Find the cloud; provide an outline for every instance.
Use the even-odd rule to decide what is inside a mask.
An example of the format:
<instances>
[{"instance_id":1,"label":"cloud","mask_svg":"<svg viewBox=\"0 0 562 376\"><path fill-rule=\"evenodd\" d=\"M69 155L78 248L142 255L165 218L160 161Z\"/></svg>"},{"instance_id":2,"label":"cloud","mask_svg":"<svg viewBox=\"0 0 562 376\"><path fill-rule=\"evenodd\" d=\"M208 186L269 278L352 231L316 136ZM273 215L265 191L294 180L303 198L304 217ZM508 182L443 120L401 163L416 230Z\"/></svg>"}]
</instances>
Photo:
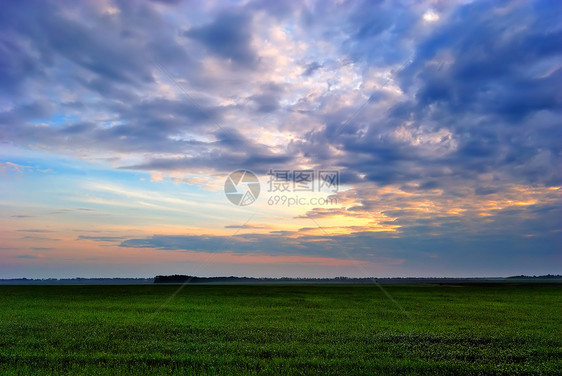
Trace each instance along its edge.
<instances>
[{"instance_id":1,"label":"cloud","mask_svg":"<svg viewBox=\"0 0 562 376\"><path fill-rule=\"evenodd\" d=\"M291 155L276 153L265 145L257 143L243 135L240 131L228 128L224 128L214 133L218 141L204 144L200 143L199 153L192 156L188 156L169 158L154 158L144 163L140 164L120 167L124 169L168 171L189 171L203 168L212 169L219 169L223 171L232 171L238 169L242 166L253 171L261 172L265 173L270 167L290 163L293 158Z\"/></svg>"},{"instance_id":2,"label":"cloud","mask_svg":"<svg viewBox=\"0 0 562 376\"><path fill-rule=\"evenodd\" d=\"M386 233L366 231L361 231L345 235L300 235L294 232L272 232L268 234L247 234L231 236L196 235L184 236L155 235L151 237L124 240L119 246L131 248L149 248L167 251L182 251L216 253L253 254L273 256L288 255L301 255L347 259L386 264L398 263L414 270L435 270L435 259L440 258L440 267L445 267L452 272L465 271L484 265L490 270L516 267L521 261L533 265L537 264L537 260L549 260L554 263L558 241L562 240L559 233L546 236L529 236L529 228L523 223L512 222L519 230L526 229L515 237L511 232L511 227L500 225L499 229L494 223L492 229L476 234L468 233L459 237L466 226L457 226L450 218L443 217L436 219L442 227L439 231L446 230L439 236L428 236L436 227L433 219L425 222L417 220L417 225L409 228L406 236L396 236ZM531 246L535 251L531 254L526 252ZM536 230L544 232L535 226ZM512 216L513 212L505 215Z\"/></svg>"},{"instance_id":3,"label":"cloud","mask_svg":"<svg viewBox=\"0 0 562 376\"><path fill-rule=\"evenodd\" d=\"M61 241L59 240L61 239L48 237L42 236L37 236L27 235L22 237L22 239L26 240L30 240L40 242Z\"/></svg>"},{"instance_id":4,"label":"cloud","mask_svg":"<svg viewBox=\"0 0 562 376\"><path fill-rule=\"evenodd\" d=\"M485 250L507 259L509 248L526 261L541 247L544 260L555 250L559 232L554 227L562 182L561 128L562 100L558 90L562 85L560 4L556 2L423 2L405 5L388 2L269 2L261 0L218 5L194 2L116 2L110 6L101 3L11 2L3 5L0 25L0 144L78 161L85 159L117 173L148 172L160 187L171 181L198 185L200 189L216 190L210 179L244 167L262 175L272 168L338 168L344 192L338 193L339 208L315 208L306 213L291 212L295 222L314 218L339 234L315 238L309 228L296 233L274 226L279 232L238 235L230 240L214 236L175 237L159 235L150 238L78 237L83 240L120 242L122 246L214 252L212 247L239 252L257 252L322 254L322 246L335 256L341 246L364 257L375 250L394 253L401 259L421 260L423 251L446 261L449 253L474 247L483 260ZM3 157L0 172L46 171L23 160ZM221 225L230 228L259 229L251 226ZM517 244L520 234L531 235Z\"/></svg>"},{"instance_id":5,"label":"cloud","mask_svg":"<svg viewBox=\"0 0 562 376\"><path fill-rule=\"evenodd\" d=\"M77 239L80 240L90 240L102 242L120 242L127 237L121 236L93 236L79 235Z\"/></svg>"},{"instance_id":6,"label":"cloud","mask_svg":"<svg viewBox=\"0 0 562 376\"><path fill-rule=\"evenodd\" d=\"M554 166L559 165L559 129L552 120L561 113L562 103L555 92L560 83L560 65L552 58L560 56L560 34L551 17L547 17L550 28L543 26L544 5L526 3L504 9L496 3L477 3L460 6L430 34L418 41L414 61L396 75L403 99L389 106L381 117L376 100L364 108L365 98L343 113L352 114L357 107L362 109L343 130L340 125L348 120L339 111L327 113L324 129L314 130L293 146L315 159L329 159L332 164L345 168L343 179L351 184L360 182L359 175L364 174L364 180L384 186L399 183L419 183L420 188L429 187L429 181L447 189L453 180L470 186L477 183L476 175L495 171L502 174L505 179L527 184L559 185L562 176ZM339 155L325 156L326 145L332 145L341 151ZM531 128L543 130L527 139ZM518 31L506 26L514 23L521 25ZM371 33L357 31L361 36L370 37ZM490 40L485 35L501 35Z\"/></svg>"},{"instance_id":7,"label":"cloud","mask_svg":"<svg viewBox=\"0 0 562 376\"><path fill-rule=\"evenodd\" d=\"M35 255L27 254L22 254L24 255L19 255L15 256L16 258L25 259L39 259L44 258L44 256L40 254Z\"/></svg>"},{"instance_id":8,"label":"cloud","mask_svg":"<svg viewBox=\"0 0 562 376\"><path fill-rule=\"evenodd\" d=\"M21 232L39 233L48 233L53 232L52 230L38 229L19 229L16 231Z\"/></svg>"},{"instance_id":9,"label":"cloud","mask_svg":"<svg viewBox=\"0 0 562 376\"><path fill-rule=\"evenodd\" d=\"M233 229L267 229L271 228L271 226L264 224L244 224L240 225L225 225L224 228Z\"/></svg>"},{"instance_id":10,"label":"cloud","mask_svg":"<svg viewBox=\"0 0 562 376\"><path fill-rule=\"evenodd\" d=\"M191 28L183 33L185 36L196 40L202 44L212 53L217 55L226 60L226 62L231 61L238 67L242 67L246 69L255 68L257 61L257 57L251 47L252 27L252 17L248 14L231 12L219 14L213 22L202 26Z\"/></svg>"},{"instance_id":11,"label":"cloud","mask_svg":"<svg viewBox=\"0 0 562 376\"><path fill-rule=\"evenodd\" d=\"M21 174L27 171L33 171L33 167L24 165L22 165L10 162L0 162L0 172L8 172L13 171L19 174Z\"/></svg>"}]
</instances>

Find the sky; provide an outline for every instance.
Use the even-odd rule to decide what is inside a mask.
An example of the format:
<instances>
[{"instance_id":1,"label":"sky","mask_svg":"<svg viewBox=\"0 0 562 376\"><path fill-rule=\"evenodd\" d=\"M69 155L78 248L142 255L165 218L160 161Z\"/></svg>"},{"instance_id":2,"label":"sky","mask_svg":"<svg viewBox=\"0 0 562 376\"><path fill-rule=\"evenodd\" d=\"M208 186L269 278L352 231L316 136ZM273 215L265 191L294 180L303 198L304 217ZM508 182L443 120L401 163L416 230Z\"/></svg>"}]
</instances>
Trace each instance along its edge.
<instances>
[{"instance_id":1,"label":"sky","mask_svg":"<svg viewBox=\"0 0 562 376\"><path fill-rule=\"evenodd\" d=\"M562 273L562 91L562 3L557 1L241 1L29 1L2 1L0 19L0 278L141 277L169 274L293 277L493 276L557 274Z\"/></svg>"}]
</instances>

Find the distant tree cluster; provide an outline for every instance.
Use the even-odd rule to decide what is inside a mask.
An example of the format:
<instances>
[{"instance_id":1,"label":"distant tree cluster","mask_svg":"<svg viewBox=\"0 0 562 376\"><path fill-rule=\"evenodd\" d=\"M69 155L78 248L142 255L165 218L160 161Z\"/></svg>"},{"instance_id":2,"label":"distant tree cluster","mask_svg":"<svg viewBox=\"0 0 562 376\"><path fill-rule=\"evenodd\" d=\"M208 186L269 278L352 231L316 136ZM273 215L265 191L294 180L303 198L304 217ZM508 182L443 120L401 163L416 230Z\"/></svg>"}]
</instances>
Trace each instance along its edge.
<instances>
[{"instance_id":1,"label":"distant tree cluster","mask_svg":"<svg viewBox=\"0 0 562 376\"><path fill-rule=\"evenodd\" d=\"M537 275L529 276L524 275L512 276L505 278L507 279L562 279L562 275L558 275L546 274L548 275L536 276Z\"/></svg>"},{"instance_id":2,"label":"distant tree cluster","mask_svg":"<svg viewBox=\"0 0 562 376\"><path fill-rule=\"evenodd\" d=\"M187 275L179 275L159 275L154 278L154 283L223 283L246 282L357 282L372 282L374 278L351 278L347 277L325 278L290 278L286 277L278 278L266 278L244 277L237 277L233 276L223 277L199 277Z\"/></svg>"},{"instance_id":3,"label":"distant tree cluster","mask_svg":"<svg viewBox=\"0 0 562 376\"><path fill-rule=\"evenodd\" d=\"M478 283L486 282L519 279L547 279L551 280L558 279L562 279L562 276L554 275L538 276L516 276L504 278L453 278L431 277L411 277L377 278L372 277L360 278L346 277L324 278L290 278L286 277L280 278L263 278L226 276L220 277L201 277L186 275L159 275L154 278L154 283L170 283L174 284L201 283L289 283L305 282L314 283L371 283L375 282L386 283Z\"/></svg>"}]
</instances>

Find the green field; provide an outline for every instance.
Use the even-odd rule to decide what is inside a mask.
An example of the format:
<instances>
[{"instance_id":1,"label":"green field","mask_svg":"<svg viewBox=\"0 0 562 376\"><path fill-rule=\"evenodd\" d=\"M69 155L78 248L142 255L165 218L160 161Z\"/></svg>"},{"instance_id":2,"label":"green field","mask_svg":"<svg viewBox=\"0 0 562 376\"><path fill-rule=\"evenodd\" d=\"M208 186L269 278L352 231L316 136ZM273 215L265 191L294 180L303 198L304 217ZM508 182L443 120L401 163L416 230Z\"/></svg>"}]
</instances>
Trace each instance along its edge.
<instances>
[{"instance_id":1,"label":"green field","mask_svg":"<svg viewBox=\"0 0 562 376\"><path fill-rule=\"evenodd\" d=\"M407 317L376 285L187 285L165 307L161 307L178 287L167 285L106 286L0 286L0 375L61 374L122 374L141 375L148 374L293 375L454 374L550 375L562 373L562 286L554 284L430 285L384 285L388 293L409 313Z\"/></svg>"}]
</instances>

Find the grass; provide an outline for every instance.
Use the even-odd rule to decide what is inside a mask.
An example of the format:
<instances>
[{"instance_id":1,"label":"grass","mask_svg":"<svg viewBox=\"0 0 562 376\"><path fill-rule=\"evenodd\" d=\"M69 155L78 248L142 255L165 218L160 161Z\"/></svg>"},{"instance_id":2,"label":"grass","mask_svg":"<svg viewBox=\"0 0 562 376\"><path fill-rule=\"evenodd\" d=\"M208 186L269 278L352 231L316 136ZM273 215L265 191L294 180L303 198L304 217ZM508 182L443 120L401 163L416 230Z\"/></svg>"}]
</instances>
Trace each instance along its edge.
<instances>
[{"instance_id":1,"label":"grass","mask_svg":"<svg viewBox=\"0 0 562 376\"><path fill-rule=\"evenodd\" d=\"M375 285L187 285L165 306L160 308L178 287L167 285L103 286L0 286L0 375L18 375L70 374L74 375L131 374L241 375L246 374L277 375L371 375L375 374L428 375L547 375L562 374L562 285L513 284L466 285L460 286L418 285L392 285L384 287L409 314L409 319Z\"/></svg>"}]
</instances>

